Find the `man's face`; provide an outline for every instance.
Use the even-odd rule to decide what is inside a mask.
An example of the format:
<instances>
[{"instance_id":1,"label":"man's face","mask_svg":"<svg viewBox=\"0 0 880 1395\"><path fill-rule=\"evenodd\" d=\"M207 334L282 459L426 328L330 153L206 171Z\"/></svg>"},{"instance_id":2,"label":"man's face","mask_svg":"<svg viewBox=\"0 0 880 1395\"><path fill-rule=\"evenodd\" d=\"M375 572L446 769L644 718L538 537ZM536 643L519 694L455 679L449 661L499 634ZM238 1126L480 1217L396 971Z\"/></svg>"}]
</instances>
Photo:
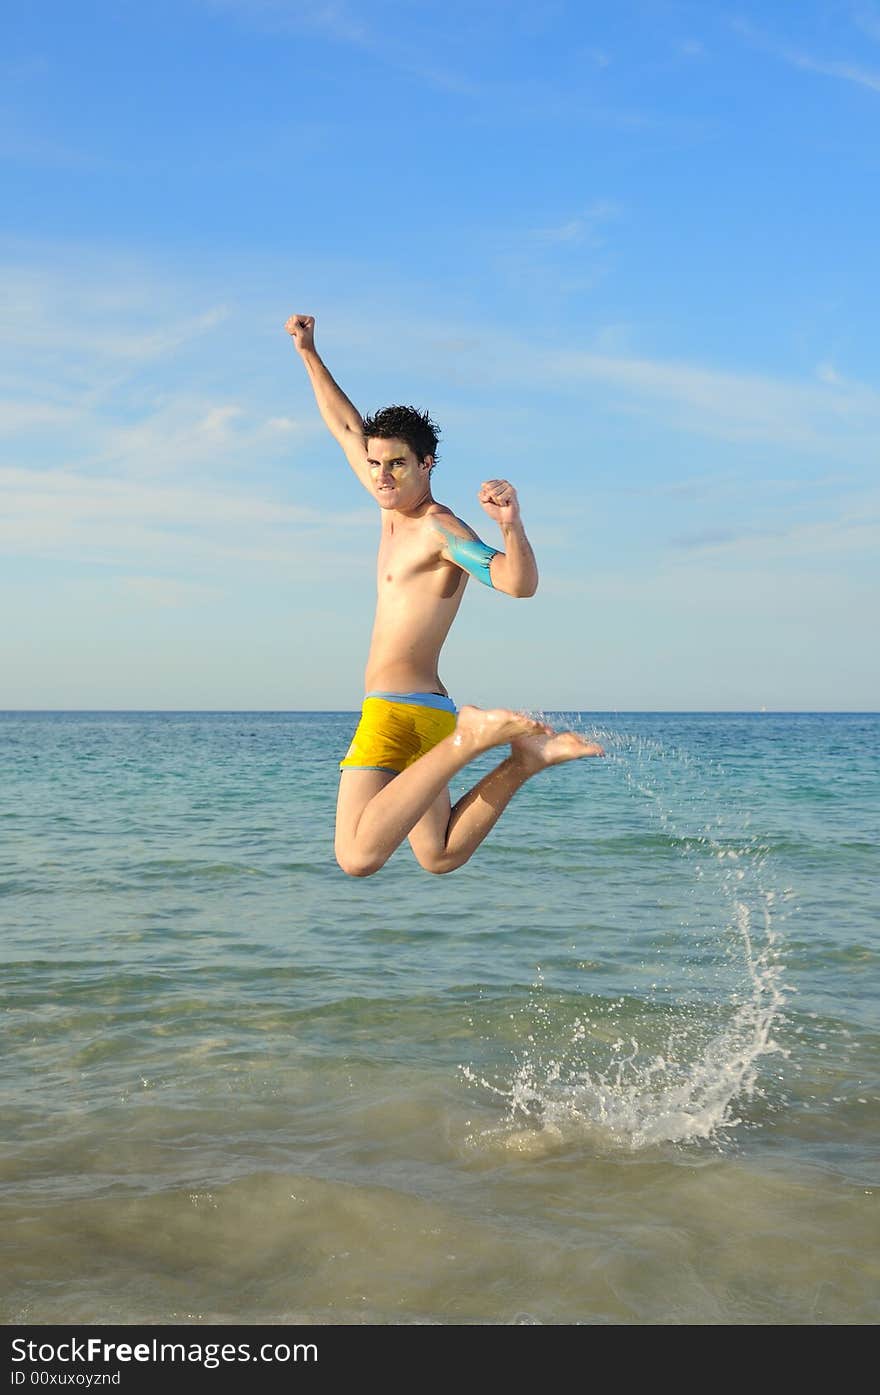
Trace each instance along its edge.
<instances>
[{"instance_id":1,"label":"man's face","mask_svg":"<svg viewBox=\"0 0 880 1395\"><path fill-rule=\"evenodd\" d=\"M430 471L432 462L430 456L421 462L412 449L402 441L394 439L370 438L367 442L367 453L374 494L381 508L405 510L419 504L430 493Z\"/></svg>"}]
</instances>

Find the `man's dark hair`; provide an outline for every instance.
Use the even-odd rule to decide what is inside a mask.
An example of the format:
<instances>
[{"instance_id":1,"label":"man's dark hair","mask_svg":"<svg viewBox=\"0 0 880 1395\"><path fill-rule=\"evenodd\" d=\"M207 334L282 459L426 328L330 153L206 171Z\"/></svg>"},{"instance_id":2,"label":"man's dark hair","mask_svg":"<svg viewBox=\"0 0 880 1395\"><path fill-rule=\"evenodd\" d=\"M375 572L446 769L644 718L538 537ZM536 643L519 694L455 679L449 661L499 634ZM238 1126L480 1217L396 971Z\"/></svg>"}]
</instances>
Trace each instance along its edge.
<instances>
[{"instance_id":1,"label":"man's dark hair","mask_svg":"<svg viewBox=\"0 0 880 1395\"><path fill-rule=\"evenodd\" d=\"M429 455L437 462L437 446L440 430L426 412L421 412L411 406L392 405L365 418L363 424L364 438L397 439L402 441L413 450L420 461Z\"/></svg>"}]
</instances>

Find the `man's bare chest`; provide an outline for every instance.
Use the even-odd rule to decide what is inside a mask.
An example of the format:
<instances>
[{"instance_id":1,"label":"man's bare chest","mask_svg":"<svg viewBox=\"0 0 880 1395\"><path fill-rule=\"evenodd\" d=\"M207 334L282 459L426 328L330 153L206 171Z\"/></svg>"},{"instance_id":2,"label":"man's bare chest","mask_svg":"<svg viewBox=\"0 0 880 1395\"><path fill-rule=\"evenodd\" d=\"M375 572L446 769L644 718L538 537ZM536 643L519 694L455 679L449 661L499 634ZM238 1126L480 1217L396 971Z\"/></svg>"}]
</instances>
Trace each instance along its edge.
<instances>
[{"instance_id":1,"label":"man's bare chest","mask_svg":"<svg viewBox=\"0 0 880 1395\"><path fill-rule=\"evenodd\" d=\"M377 565L377 577L379 585L400 584L436 570L442 565L436 532L425 529L406 531L400 528L393 530L383 529L378 552Z\"/></svg>"}]
</instances>

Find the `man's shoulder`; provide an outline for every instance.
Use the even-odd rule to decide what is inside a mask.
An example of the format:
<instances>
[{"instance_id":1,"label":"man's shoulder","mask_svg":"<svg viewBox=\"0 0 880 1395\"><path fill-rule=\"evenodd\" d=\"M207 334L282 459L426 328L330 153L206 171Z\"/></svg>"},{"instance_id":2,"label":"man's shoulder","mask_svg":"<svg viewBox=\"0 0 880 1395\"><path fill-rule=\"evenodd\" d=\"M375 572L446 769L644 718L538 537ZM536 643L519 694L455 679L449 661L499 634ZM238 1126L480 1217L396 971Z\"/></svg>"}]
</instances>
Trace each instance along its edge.
<instances>
[{"instance_id":1,"label":"man's shoulder","mask_svg":"<svg viewBox=\"0 0 880 1395\"><path fill-rule=\"evenodd\" d=\"M448 532L460 537L472 538L476 536L473 529L461 519L446 505L435 501L429 507L424 516L425 523L430 527L440 532Z\"/></svg>"}]
</instances>

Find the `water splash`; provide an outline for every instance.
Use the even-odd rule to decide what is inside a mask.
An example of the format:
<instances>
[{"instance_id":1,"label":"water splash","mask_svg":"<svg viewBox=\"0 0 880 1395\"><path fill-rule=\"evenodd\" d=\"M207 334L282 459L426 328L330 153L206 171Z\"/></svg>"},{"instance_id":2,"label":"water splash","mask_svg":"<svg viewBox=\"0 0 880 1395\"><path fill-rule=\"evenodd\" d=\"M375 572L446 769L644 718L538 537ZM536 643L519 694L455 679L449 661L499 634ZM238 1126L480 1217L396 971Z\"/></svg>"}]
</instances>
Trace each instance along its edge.
<instances>
[{"instance_id":1,"label":"water splash","mask_svg":"<svg viewBox=\"0 0 880 1395\"><path fill-rule=\"evenodd\" d=\"M718 813L707 787L713 764L649 740L594 730L584 734L603 743L627 794L646 810L648 835L661 833L659 852L687 888L688 919L664 926L662 914L647 935L662 943L669 966L665 982L654 980L648 991L609 998L552 994L540 971L520 1021L525 1044L516 1051L509 1076L491 1079L471 1067L461 1067L464 1079L505 1103L503 1122L480 1137L513 1151L536 1154L585 1137L596 1147L637 1150L654 1145L719 1139L742 1122L743 1104L764 1094L761 1082L762 1059L782 1049L774 1039L784 1003L777 920L782 918L780 893L769 884L768 850L730 807Z\"/></svg>"}]
</instances>

